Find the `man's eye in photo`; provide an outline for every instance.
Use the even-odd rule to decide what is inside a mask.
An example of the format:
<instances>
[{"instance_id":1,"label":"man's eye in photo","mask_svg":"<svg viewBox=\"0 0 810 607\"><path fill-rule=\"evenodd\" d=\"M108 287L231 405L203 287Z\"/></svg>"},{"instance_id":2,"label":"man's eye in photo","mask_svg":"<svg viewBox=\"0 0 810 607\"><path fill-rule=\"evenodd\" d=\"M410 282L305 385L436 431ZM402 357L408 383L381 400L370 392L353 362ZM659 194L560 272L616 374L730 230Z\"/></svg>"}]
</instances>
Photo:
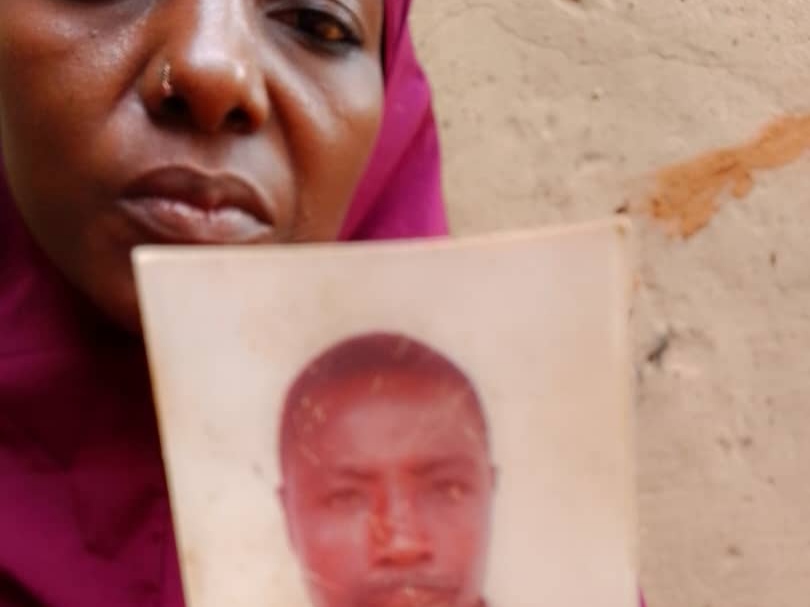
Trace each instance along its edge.
<instances>
[{"instance_id":1,"label":"man's eye in photo","mask_svg":"<svg viewBox=\"0 0 810 607\"><path fill-rule=\"evenodd\" d=\"M470 488L465 482L456 480L440 480L434 482L431 487L434 493L454 501L460 500L470 493Z\"/></svg>"},{"instance_id":2,"label":"man's eye in photo","mask_svg":"<svg viewBox=\"0 0 810 607\"><path fill-rule=\"evenodd\" d=\"M365 493L355 489L345 489L330 493L326 497L324 501L327 506L333 509L345 509L356 508L365 505L367 501Z\"/></svg>"}]
</instances>

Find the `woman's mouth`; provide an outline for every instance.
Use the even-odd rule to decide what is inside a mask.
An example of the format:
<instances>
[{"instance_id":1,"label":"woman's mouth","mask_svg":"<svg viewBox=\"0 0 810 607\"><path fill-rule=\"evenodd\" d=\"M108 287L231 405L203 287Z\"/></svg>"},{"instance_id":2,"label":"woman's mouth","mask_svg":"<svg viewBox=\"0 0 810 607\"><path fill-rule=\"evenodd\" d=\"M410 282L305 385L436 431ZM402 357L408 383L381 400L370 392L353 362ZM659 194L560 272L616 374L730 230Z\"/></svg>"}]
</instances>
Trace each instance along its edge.
<instances>
[{"instance_id":1,"label":"woman's mouth","mask_svg":"<svg viewBox=\"0 0 810 607\"><path fill-rule=\"evenodd\" d=\"M153 237L170 244L242 244L261 241L272 234L274 225L269 203L245 180L230 174L212 176L189 168L169 167L150 172L131 183L118 203L128 218Z\"/></svg>"}]
</instances>

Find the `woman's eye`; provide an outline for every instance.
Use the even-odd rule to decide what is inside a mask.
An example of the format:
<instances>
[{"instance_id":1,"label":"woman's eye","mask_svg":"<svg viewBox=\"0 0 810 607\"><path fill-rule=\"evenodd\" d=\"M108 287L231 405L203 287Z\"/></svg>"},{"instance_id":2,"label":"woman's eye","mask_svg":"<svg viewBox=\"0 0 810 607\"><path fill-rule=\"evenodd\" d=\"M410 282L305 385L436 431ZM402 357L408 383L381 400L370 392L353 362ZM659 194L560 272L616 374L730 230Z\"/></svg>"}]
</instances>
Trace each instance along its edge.
<instances>
[{"instance_id":1,"label":"woman's eye","mask_svg":"<svg viewBox=\"0 0 810 607\"><path fill-rule=\"evenodd\" d=\"M351 28L336 17L322 10L310 9L291 9L281 12L275 13L273 17L293 29L303 34L313 42L326 47L355 46L360 44L358 37L352 32Z\"/></svg>"}]
</instances>

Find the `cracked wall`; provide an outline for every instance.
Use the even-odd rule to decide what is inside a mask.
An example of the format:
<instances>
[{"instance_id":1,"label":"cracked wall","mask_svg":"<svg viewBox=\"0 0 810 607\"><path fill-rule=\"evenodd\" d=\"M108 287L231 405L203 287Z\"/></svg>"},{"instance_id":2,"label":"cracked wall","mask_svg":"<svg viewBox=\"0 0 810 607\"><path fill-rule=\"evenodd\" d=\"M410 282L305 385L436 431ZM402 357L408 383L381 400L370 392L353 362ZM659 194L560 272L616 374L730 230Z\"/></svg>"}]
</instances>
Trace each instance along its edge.
<instances>
[{"instance_id":1,"label":"cracked wall","mask_svg":"<svg viewBox=\"0 0 810 607\"><path fill-rule=\"evenodd\" d=\"M416 44L433 82L443 144L447 194L455 233L591 219L618 211L634 214L639 230L642 284L634 311L638 391L642 581L651 607L791 607L807 604L810 587L810 491L803 472L810 459L810 358L804 355L810 343L810 180L810 118L810 1L788 0L772 3L750 0L441 0L418 0L413 18ZM687 217L694 229L684 229L680 218Z\"/></svg>"}]
</instances>

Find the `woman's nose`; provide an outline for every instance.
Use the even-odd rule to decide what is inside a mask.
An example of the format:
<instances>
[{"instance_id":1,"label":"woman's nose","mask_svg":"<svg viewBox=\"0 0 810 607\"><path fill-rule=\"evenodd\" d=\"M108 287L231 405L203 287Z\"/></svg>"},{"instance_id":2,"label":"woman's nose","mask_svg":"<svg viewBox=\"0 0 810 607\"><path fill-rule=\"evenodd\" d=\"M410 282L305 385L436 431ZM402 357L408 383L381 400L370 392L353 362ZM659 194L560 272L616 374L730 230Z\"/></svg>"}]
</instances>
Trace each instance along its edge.
<instances>
[{"instance_id":1,"label":"woman's nose","mask_svg":"<svg viewBox=\"0 0 810 607\"><path fill-rule=\"evenodd\" d=\"M268 121L270 102L260 59L261 43L254 39L251 10L254 3L243 0L175 0L166 4L167 33L163 44L152 58L143 79L142 96L150 114L157 120L211 134L226 130L236 132L254 132Z\"/></svg>"}]
</instances>

